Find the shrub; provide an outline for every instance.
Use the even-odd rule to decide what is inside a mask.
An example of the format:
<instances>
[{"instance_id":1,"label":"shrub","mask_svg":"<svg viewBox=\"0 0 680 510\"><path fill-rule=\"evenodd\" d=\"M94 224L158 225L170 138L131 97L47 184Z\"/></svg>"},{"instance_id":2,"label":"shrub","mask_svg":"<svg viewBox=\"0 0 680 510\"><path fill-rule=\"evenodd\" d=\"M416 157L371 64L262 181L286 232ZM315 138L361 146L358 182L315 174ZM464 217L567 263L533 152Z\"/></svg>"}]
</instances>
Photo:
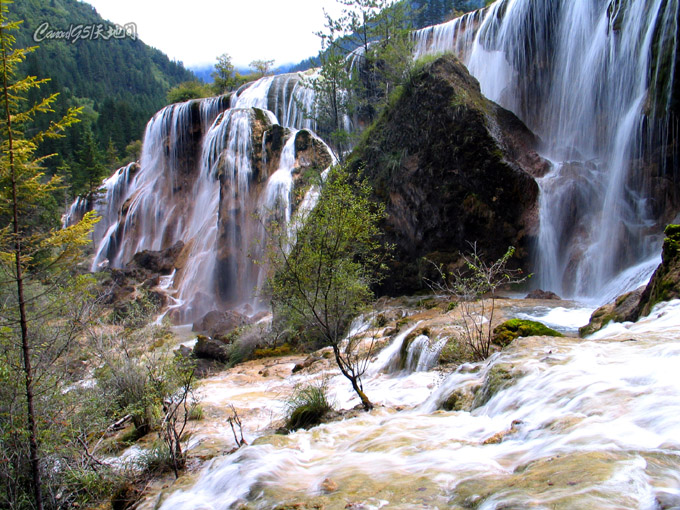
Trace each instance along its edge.
<instances>
[{"instance_id":1,"label":"shrub","mask_svg":"<svg viewBox=\"0 0 680 510\"><path fill-rule=\"evenodd\" d=\"M141 455L138 460L138 465L141 470L150 473L163 473L173 471L173 460L170 449L164 442L159 441L154 443L152 447Z\"/></svg>"},{"instance_id":2,"label":"shrub","mask_svg":"<svg viewBox=\"0 0 680 510\"><path fill-rule=\"evenodd\" d=\"M286 402L287 414L285 428L292 431L302 428L306 429L312 427L321 423L321 420L326 413L334 409L328 398L327 391L328 391L327 380L324 379L321 383L305 385L305 386L296 387L291 395Z\"/></svg>"},{"instance_id":3,"label":"shrub","mask_svg":"<svg viewBox=\"0 0 680 510\"><path fill-rule=\"evenodd\" d=\"M508 269L507 264L514 254L515 248L511 246L501 258L489 264L477 249L476 243L471 243L472 252L460 255L465 263L465 269L449 275L444 268L431 261L439 275L439 281L425 280L435 293L443 293L456 299L461 311L463 331L462 340L475 359L480 361L486 359L491 354L493 339L492 325L494 321L496 293L502 286L523 283L529 276L522 276L521 270Z\"/></svg>"}]
</instances>

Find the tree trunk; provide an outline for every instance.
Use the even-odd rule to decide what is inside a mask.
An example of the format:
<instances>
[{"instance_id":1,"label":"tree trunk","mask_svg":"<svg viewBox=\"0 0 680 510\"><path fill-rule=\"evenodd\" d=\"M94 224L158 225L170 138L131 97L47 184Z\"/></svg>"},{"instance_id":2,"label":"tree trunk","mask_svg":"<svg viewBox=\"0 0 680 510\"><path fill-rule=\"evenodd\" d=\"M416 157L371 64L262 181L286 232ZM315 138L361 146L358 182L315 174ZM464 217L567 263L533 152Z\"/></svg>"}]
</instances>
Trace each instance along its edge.
<instances>
[{"instance_id":1,"label":"tree trunk","mask_svg":"<svg viewBox=\"0 0 680 510\"><path fill-rule=\"evenodd\" d=\"M339 348L336 342L332 344L332 345L336 361L336 363L345 377L349 379L355 392L356 392L360 399L365 411L369 411L373 409L373 405L359 386L359 376L350 373L346 370L344 361L342 360Z\"/></svg>"},{"instance_id":2,"label":"tree trunk","mask_svg":"<svg viewBox=\"0 0 680 510\"><path fill-rule=\"evenodd\" d=\"M30 465L36 510L43 510L40 467L37 437L37 428L35 418L33 387L33 374L31 365L30 348L28 334L28 323L25 304L23 271L22 264L22 248L19 235L17 187L12 132L12 120L10 112L8 88L7 50L5 44L5 36L0 26L0 40L2 44L3 78L3 88L5 107L5 119L7 127L9 164L12 189L13 228L16 271L17 294L19 307L22 352L25 380L25 387L27 403L27 416L29 432Z\"/></svg>"}]
</instances>

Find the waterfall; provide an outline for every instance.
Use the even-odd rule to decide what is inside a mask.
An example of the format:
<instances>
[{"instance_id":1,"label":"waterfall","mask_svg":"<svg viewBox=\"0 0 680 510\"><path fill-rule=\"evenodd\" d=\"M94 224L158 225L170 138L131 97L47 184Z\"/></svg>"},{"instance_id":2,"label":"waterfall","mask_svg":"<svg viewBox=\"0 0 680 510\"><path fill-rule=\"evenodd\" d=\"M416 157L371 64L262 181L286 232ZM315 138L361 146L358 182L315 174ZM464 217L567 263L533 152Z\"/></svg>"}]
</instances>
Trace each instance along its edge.
<instances>
[{"instance_id":1,"label":"waterfall","mask_svg":"<svg viewBox=\"0 0 680 510\"><path fill-rule=\"evenodd\" d=\"M675 58L680 0L633 0L613 3L602 0L502 0L446 23L414 32L415 56L452 50L464 60L487 96L515 112L543 139L541 153L553 162L553 170L538 180L541 192L539 200L539 237L534 251L538 284L565 296L590 297L619 292L640 284L652 271L659 240L659 204L654 204L640 165L655 166L645 145L653 114L662 119L670 101ZM94 206L103 217L94 234L97 250L93 270L107 264L121 268L143 249L160 250L182 239L192 261L175 276L175 287L189 318L205 306L251 302L252 289L261 278L248 255L258 256L256 244L262 233L251 216L278 203L278 214L290 220L292 167L295 163L294 130L315 127L308 114L315 102L309 82L316 71L264 77L227 96L190 101L164 108L148 122L140 164L126 166L104 183L104 196L93 205L79 199L63 219L66 225ZM270 161L272 140L249 131L253 118L283 127L282 161ZM300 207L308 207L317 196L312 188Z\"/></svg>"},{"instance_id":2,"label":"waterfall","mask_svg":"<svg viewBox=\"0 0 680 510\"><path fill-rule=\"evenodd\" d=\"M427 371L433 368L437 362L442 349L446 343L446 338L436 340L432 340L425 335L419 335L411 341L408 347L404 368L408 373L412 372Z\"/></svg>"},{"instance_id":3,"label":"waterfall","mask_svg":"<svg viewBox=\"0 0 680 510\"><path fill-rule=\"evenodd\" d=\"M140 162L123 167L103 183L103 196L93 204L81 199L75 202L63 220L65 225L77 220L88 209L94 207L102 218L93 235L97 249L92 270L105 266L124 267L138 251L161 250L179 241L184 241L183 264L173 276L171 285L174 291L173 320L180 322L190 321L213 309L224 307L245 307L245 311L256 310L258 303L255 292L263 282L263 266L255 264L262 256L264 226L257 216L274 210L279 220L289 221L292 208L293 168L297 165L295 143L297 129L281 130L283 148L279 156L268 137L271 127L279 123L277 116L266 107L277 108L283 117L303 126L309 124L298 111L299 102L292 97L302 94L299 79L288 76L287 93L272 94L272 87L279 82L279 77L266 77L232 95L190 101L165 107L150 120L146 129ZM271 104L270 97L279 97L281 105ZM316 196L313 189L302 205ZM256 123L260 132L252 131ZM268 152L273 150L274 162ZM302 165L314 164L307 160Z\"/></svg>"},{"instance_id":4,"label":"waterfall","mask_svg":"<svg viewBox=\"0 0 680 510\"><path fill-rule=\"evenodd\" d=\"M631 168L644 155L641 140L646 137L645 124L651 109L660 117L666 112L656 110L656 105L670 105L674 67L665 81L658 78L665 65L674 65L677 48L677 25L680 3L676 0L632 0L624 3L599 0L500 0L489 6L446 23L415 32L416 56L446 51L455 52L479 81L483 94L520 116L543 140L542 153L555 164L552 172L538 180L541 191L539 240L536 252L536 271L540 286L570 296L595 296L624 269L636 266L659 251L658 219L652 212L640 168Z\"/></svg>"}]
</instances>

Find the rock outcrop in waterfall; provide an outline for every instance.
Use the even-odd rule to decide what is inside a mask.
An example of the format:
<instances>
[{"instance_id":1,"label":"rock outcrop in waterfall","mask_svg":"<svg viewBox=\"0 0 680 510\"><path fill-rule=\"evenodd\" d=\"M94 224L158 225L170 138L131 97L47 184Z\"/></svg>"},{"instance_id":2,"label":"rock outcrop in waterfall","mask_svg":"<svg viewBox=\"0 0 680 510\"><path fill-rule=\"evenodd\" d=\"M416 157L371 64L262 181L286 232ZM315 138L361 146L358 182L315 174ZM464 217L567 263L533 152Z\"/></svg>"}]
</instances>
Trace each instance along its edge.
<instances>
[{"instance_id":1,"label":"rock outcrop in waterfall","mask_svg":"<svg viewBox=\"0 0 680 510\"><path fill-rule=\"evenodd\" d=\"M536 233L538 187L533 176L541 176L549 170L550 164L535 152L538 140L516 116L481 95L478 83L454 56L442 56L414 72L391 105L364 136L351 159L354 169L362 169L373 185L377 197L385 202L388 216L384 223L387 240L396 246L389 279L384 284L383 291L393 294L408 293L422 287L422 256L439 263L456 263L460 258L460 251L470 251L469 242L477 242L478 248L490 257L499 258L510 245L516 246L520 261L527 261L529 247Z\"/></svg>"}]
</instances>

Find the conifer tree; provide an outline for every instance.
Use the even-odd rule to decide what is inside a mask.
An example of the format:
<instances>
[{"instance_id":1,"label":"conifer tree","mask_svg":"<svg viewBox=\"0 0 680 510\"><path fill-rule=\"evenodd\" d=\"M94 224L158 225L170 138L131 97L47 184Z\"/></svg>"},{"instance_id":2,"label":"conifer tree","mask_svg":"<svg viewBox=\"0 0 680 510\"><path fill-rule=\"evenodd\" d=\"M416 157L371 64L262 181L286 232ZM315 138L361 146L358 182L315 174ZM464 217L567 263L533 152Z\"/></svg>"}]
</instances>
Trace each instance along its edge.
<instances>
[{"instance_id":1,"label":"conifer tree","mask_svg":"<svg viewBox=\"0 0 680 510\"><path fill-rule=\"evenodd\" d=\"M35 396L36 381L41 378L36 369L48 359L53 361L58 354L47 340L35 332L51 321L56 324L63 320L64 304L70 305L56 289L62 290L73 281L68 277L96 220L93 214L88 214L81 223L64 230L49 229L39 220L43 203L51 198L61 185L59 177L46 178L42 165L48 156L36 156L40 142L62 136L63 130L77 121L78 109L70 109L62 119L37 132L27 129L39 114L52 113L57 93L30 104L24 98L46 81L32 76L18 77L18 67L35 48L14 48L15 38L11 33L20 27L20 22L8 21L8 0L0 0L0 216L2 223L0 234L0 280L3 297L0 307L0 337L4 349L15 347L21 362L25 408L25 436L29 445L28 460L33 507L43 509L41 458ZM72 335L74 323L61 323L66 328ZM11 353L3 356L3 364L12 359ZM49 340L60 344L56 337ZM12 368L6 365L2 367L6 371ZM21 458L15 461L20 468Z\"/></svg>"},{"instance_id":2,"label":"conifer tree","mask_svg":"<svg viewBox=\"0 0 680 510\"><path fill-rule=\"evenodd\" d=\"M104 157L100 150L94 135L89 127L84 130L79 149L76 151L76 162L72 169L71 184L72 191L74 196L83 196L89 199L94 198L101 185L102 180L107 176L108 170L103 161Z\"/></svg>"}]
</instances>

